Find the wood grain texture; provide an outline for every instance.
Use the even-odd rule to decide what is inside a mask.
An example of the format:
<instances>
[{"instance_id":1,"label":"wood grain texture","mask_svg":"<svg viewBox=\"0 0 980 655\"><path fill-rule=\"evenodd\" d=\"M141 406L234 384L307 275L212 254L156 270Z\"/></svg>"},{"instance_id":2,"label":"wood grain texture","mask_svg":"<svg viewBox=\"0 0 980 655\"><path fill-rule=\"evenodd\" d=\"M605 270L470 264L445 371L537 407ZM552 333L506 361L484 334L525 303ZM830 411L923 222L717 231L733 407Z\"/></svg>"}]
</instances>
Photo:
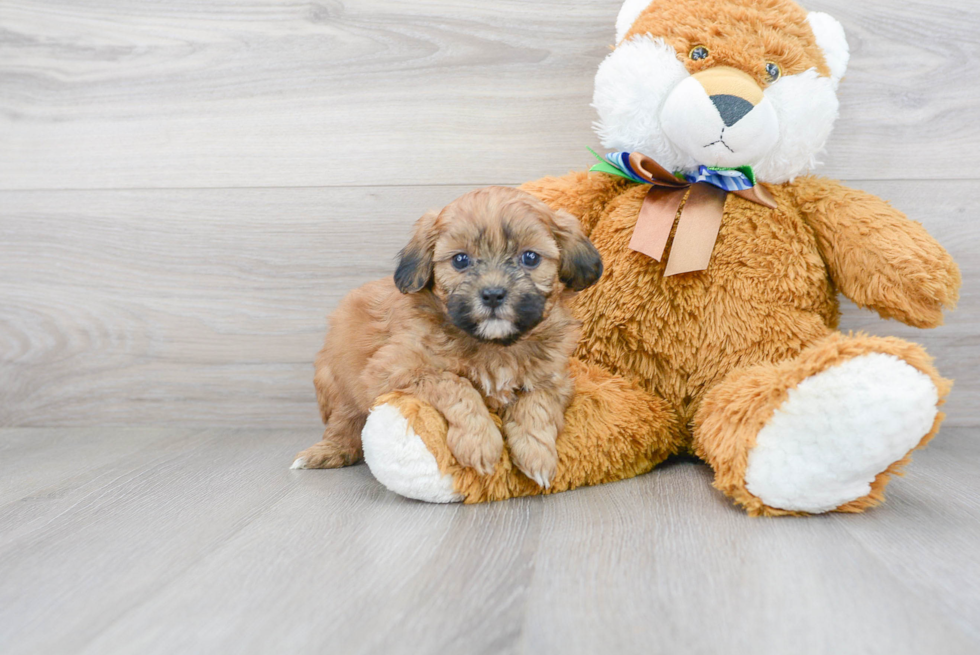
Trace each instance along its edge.
<instances>
[{"instance_id":1,"label":"wood grain texture","mask_svg":"<svg viewBox=\"0 0 980 655\"><path fill-rule=\"evenodd\" d=\"M0 189L240 187L518 183L590 164L585 146L598 146L589 126L595 117L590 105L594 72L611 43L620 0L479 1L448 0L406 3L390 0L277 4L268 0L177 0L165 3L122 3L117 0L4 0L0 12ZM811 0L807 7L836 15L848 31L854 57L841 90L842 116L824 159L831 174L854 179L973 179L980 176L980 16L971 1Z\"/></svg>"},{"instance_id":2,"label":"wood grain texture","mask_svg":"<svg viewBox=\"0 0 980 655\"><path fill-rule=\"evenodd\" d=\"M0 510L0 651L7 655L158 653L590 653L753 653L758 655L864 653L967 655L980 650L980 568L975 557L980 519L976 429L958 428L917 456L907 477L892 484L887 505L863 515L794 519L750 519L711 488L708 468L682 460L630 481L543 498L521 499L479 506L439 506L408 501L383 490L364 465L336 471L288 471L292 453L309 439L303 431L0 429L0 444L16 444L20 458L0 457L0 479L19 471L21 482L6 485ZM85 453L86 471L48 476L45 460L62 470L72 453ZM25 471L47 478L35 482Z\"/></svg>"},{"instance_id":3,"label":"wood grain texture","mask_svg":"<svg viewBox=\"0 0 980 655\"><path fill-rule=\"evenodd\" d=\"M204 424L263 425L317 425L319 421L312 386L312 358L323 339L326 313L354 286L392 273L394 256L407 239L412 222L428 209L444 205L462 190L453 186L430 189L264 190L14 193L0 194L0 231L5 236L0 271L0 388L5 397L0 409L2 425L150 423Z\"/></svg>"},{"instance_id":4,"label":"wood grain texture","mask_svg":"<svg viewBox=\"0 0 980 655\"><path fill-rule=\"evenodd\" d=\"M411 223L427 209L441 207L468 187L404 187L400 188L0 192L0 308L0 426L83 426L145 424L196 426L304 427L316 434L319 424L312 384L312 358L322 342L326 315L352 287L392 273L395 254L406 242ZM951 425L980 425L980 337L980 299L975 281L980 278L980 225L968 219L977 186L973 182L878 182L854 184L889 199L924 224L960 260L965 284L959 310L948 315L948 325L933 331L914 330L847 305L842 327L922 341L936 357L942 373L959 380L947 409Z\"/></svg>"}]
</instances>

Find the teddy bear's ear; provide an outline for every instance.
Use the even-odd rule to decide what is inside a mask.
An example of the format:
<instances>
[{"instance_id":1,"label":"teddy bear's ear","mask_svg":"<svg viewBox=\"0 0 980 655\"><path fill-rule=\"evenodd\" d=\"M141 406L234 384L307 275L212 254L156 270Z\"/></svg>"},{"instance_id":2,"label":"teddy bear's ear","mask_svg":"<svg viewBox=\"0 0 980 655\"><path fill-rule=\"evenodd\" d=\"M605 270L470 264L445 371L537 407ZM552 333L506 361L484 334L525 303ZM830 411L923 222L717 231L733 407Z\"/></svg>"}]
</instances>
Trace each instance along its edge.
<instances>
[{"instance_id":1,"label":"teddy bear's ear","mask_svg":"<svg viewBox=\"0 0 980 655\"><path fill-rule=\"evenodd\" d=\"M830 15L820 12L809 12L808 21L815 36L817 43L823 51L828 65L831 71L831 75L835 88L846 72L849 57L849 49L842 25Z\"/></svg>"},{"instance_id":2,"label":"teddy bear's ear","mask_svg":"<svg viewBox=\"0 0 980 655\"><path fill-rule=\"evenodd\" d=\"M621 42L623 38L643 11L649 6L653 4L653 0L625 0L618 15L616 23L616 43Z\"/></svg>"}]
</instances>

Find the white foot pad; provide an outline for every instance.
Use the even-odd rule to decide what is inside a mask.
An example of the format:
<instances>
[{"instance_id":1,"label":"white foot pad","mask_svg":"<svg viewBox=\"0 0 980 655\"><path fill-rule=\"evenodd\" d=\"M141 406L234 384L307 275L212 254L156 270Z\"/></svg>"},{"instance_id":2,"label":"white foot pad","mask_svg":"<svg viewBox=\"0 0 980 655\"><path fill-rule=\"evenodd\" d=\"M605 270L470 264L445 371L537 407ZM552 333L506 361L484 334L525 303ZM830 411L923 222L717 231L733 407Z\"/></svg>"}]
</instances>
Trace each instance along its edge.
<instances>
[{"instance_id":1,"label":"white foot pad","mask_svg":"<svg viewBox=\"0 0 980 655\"><path fill-rule=\"evenodd\" d=\"M937 414L938 391L929 377L895 356L873 353L851 359L806 379L788 393L788 397L757 436L757 445L749 452L746 479L747 490L772 508L817 513L829 511L869 493L871 482L891 464L905 456L931 429Z\"/></svg>"},{"instance_id":2,"label":"white foot pad","mask_svg":"<svg viewBox=\"0 0 980 655\"><path fill-rule=\"evenodd\" d=\"M445 475L440 472L435 458L396 407L385 404L372 409L362 432L362 443L365 461L374 476L388 489L402 496L433 503L461 502L462 496L454 491L452 475Z\"/></svg>"}]
</instances>

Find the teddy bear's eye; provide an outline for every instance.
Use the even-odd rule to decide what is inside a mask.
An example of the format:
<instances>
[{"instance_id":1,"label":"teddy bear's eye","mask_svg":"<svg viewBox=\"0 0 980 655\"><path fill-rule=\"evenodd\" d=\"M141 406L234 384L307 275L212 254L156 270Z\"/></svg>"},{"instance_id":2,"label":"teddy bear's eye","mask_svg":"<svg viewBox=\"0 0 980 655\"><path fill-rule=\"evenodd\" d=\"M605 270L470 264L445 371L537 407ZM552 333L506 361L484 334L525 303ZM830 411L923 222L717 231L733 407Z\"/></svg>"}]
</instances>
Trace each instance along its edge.
<instances>
[{"instance_id":1,"label":"teddy bear's eye","mask_svg":"<svg viewBox=\"0 0 980 655\"><path fill-rule=\"evenodd\" d=\"M702 46L696 46L692 48L689 54L690 58L695 61L706 59L710 53L706 47Z\"/></svg>"},{"instance_id":2,"label":"teddy bear's eye","mask_svg":"<svg viewBox=\"0 0 980 655\"><path fill-rule=\"evenodd\" d=\"M770 83L774 82L780 78L782 74L781 69L779 65L773 62L767 62L765 67L767 79Z\"/></svg>"}]
</instances>

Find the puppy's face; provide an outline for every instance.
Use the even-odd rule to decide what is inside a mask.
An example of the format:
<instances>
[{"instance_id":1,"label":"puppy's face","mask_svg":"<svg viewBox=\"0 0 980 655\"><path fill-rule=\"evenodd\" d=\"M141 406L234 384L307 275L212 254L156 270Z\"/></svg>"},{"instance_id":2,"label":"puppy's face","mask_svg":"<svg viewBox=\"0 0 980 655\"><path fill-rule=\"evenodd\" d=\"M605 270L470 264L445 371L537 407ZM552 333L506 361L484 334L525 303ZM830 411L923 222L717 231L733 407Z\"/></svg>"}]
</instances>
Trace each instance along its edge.
<instances>
[{"instance_id":1,"label":"puppy's face","mask_svg":"<svg viewBox=\"0 0 980 655\"><path fill-rule=\"evenodd\" d=\"M466 194L437 214L428 214L418 222L412 241L402 252L395 280L402 293L414 293L428 288L442 302L447 315L454 325L477 339L505 344L513 343L545 319L563 289L581 290L595 283L601 274L602 266L599 254L581 231L577 220L568 214L555 212L529 194L505 187L490 187Z\"/></svg>"}]
</instances>

